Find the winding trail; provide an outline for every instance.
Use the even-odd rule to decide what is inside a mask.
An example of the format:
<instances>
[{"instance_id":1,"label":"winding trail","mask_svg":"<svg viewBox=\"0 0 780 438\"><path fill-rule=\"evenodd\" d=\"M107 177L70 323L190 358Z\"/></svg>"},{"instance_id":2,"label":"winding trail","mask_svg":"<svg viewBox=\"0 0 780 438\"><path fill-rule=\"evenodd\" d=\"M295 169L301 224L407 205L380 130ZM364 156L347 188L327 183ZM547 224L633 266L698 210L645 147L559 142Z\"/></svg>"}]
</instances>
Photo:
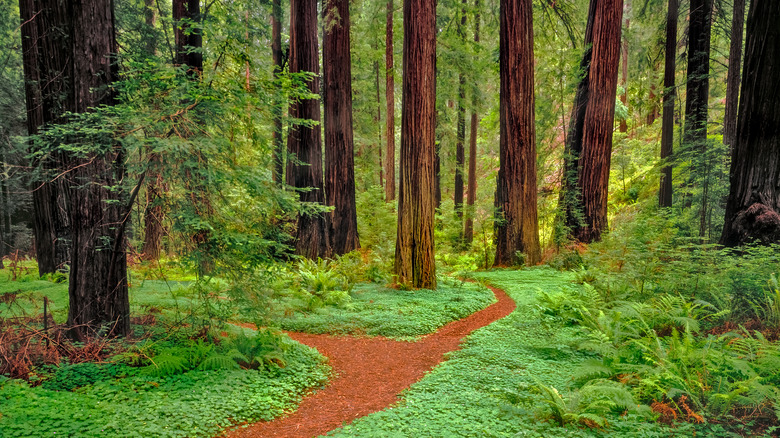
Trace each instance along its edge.
<instances>
[{"instance_id":1,"label":"winding trail","mask_svg":"<svg viewBox=\"0 0 780 438\"><path fill-rule=\"evenodd\" d=\"M272 421L256 423L227 433L227 437L262 437L309 438L321 435L361 417L386 408L397 402L399 393L419 380L431 369L444 360L444 354L458 349L462 339L471 332L510 314L516 307L515 302L499 289L490 287L499 301L463 319L454 321L416 342L402 342L380 337L364 338L298 333L288 333L292 338L316 349L328 358L335 376L326 387L305 397L295 412Z\"/></svg>"}]
</instances>

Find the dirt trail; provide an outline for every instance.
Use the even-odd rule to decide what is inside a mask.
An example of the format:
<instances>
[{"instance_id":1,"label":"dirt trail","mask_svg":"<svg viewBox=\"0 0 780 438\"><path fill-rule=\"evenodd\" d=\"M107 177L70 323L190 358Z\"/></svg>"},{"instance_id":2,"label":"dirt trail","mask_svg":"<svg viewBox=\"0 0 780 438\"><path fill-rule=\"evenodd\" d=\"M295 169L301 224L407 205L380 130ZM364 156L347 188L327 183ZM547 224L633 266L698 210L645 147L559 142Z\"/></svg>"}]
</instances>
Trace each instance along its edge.
<instances>
[{"instance_id":1,"label":"dirt trail","mask_svg":"<svg viewBox=\"0 0 780 438\"><path fill-rule=\"evenodd\" d=\"M399 393L423 377L425 373L441 362L445 353L458 349L462 338L473 331L508 315L515 309L516 305L502 290L491 288L499 301L463 319L452 322L417 342L402 342L379 337L365 338L297 333L288 333L292 338L302 343L315 348L322 354L328 357L335 376L326 387L306 396L296 411L287 416L268 422L257 423L230 432L227 437L262 437L309 438L321 435L368 414L387 408L397 401Z\"/></svg>"}]
</instances>

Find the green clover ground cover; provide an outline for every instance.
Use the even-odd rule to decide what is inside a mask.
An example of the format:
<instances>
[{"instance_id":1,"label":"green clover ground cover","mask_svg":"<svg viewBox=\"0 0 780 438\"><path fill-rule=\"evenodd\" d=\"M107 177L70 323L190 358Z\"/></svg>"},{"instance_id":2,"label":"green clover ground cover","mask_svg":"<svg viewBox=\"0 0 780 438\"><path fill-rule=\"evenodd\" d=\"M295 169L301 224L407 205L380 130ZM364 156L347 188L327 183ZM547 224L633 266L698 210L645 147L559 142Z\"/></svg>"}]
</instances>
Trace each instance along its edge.
<instances>
[{"instance_id":1,"label":"green clover ground cover","mask_svg":"<svg viewBox=\"0 0 780 438\"><path fill-rule=\"evenodd\" d=\"M288 317L279 314L273 319L284 330L315 333L379 335L392 338L409 340L433 332L449 322L463 318L495 302L495 296L486 288L476 284L454 280L442 279L438 290L395 290L375 284L362 283L355 286L348 305L319 307L307 312L297 312Z\"/></svg>"},{"instance_id":2,"label":"green clover ground cover","mask_svg":"<svg viewBox=\"0 0 780 438\"><path fill-rule=\"evenodd\" d=\"M540 384L553 388L566 398L574 385L571 377L590 356L575 349L581 338L577 328L543 318L537 310L537 295L539 291L557 291L570 286L573 275L545 268L534 268L517 271L499 271L473 274L475 278L503 289L517 302L518 308L512 315L474 332L456 353L404 393L403 399L398 405L360 419L350 425L332 432L327 436L342 437L525 437L617 437L728 436L719 425L697 425L678 423L672 429L633 414L622 416L615 414L607 416L608 424L603 428L587 428L573 424L560 428L550 418L547 400L539 390Z\"/></svg>"}]
</instances>

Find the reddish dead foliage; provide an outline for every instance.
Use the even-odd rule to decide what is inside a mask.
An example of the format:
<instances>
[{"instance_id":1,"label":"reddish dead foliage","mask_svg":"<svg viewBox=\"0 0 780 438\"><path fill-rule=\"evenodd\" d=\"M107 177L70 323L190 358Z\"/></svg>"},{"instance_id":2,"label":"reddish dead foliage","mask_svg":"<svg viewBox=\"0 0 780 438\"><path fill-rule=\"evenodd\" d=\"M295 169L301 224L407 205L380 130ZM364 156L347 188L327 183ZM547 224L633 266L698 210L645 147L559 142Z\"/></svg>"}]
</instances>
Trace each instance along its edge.
<instances>
[{"instance_id":1,"label":"reddish dead foliage","mask_svg":"<svg viewBox=\"0 0 780 438\"><path fill-rule=\"evenodd\" d=\"M399 393L417 381L444 359L444 354L458 349L462 339L474 330L480 328L508 315L515 309L515 303L501 290L491 288L498 298L498 302L461 320L455 321L417 342L401 342L379 337L373 338L338 337L334 336L297 333L289 334L293 339L315 348L328 357L335 377L326 388L313 393L304 399L296 412L274 421L257 423L245 428L227 432L228 437L264 437L307 438L320 435L369 414L383 409L397 402Z\"/></svg>"}]
</instances>

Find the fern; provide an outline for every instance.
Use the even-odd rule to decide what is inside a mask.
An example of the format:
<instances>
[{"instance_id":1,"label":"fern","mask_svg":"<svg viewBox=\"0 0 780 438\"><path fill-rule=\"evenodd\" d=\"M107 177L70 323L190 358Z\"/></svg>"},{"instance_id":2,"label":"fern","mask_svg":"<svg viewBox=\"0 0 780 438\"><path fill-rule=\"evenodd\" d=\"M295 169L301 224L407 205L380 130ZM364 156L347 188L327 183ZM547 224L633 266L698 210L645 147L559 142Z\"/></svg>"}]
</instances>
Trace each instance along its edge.
<instances>
[{"instance_id":1,"label":"fern","mask_svg":"<svg viewBox=\"0 0 780 438\"><path fill-rule=\"evenodd\" d=\"M162 377L179 374L187 371L190 369L188 360L184 357L168 353L164 353L156 356L151 359L152 363L141 369L143 373L151 376Z\"/></svg>"}]
</instances>

